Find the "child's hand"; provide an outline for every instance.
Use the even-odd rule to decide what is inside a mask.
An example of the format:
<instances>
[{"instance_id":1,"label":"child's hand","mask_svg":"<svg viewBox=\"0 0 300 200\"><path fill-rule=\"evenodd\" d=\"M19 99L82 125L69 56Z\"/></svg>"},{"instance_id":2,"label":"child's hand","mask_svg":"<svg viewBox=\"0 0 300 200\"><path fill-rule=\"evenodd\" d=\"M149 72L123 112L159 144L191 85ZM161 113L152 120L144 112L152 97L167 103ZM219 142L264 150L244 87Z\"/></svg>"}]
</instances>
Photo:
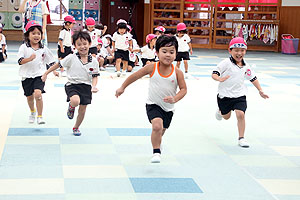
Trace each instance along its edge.
<instances>
[{"instance_id":1,"label":"child's hand","mask_svg":"<svg viewBox=\"0 0 300 200\"><path fill-rule=\"evenodd\" d=\"M219 78L219 82L223 82L229 78L231 76L224 76L226 77L221 77Z\"/></svg>"},{"instance_id":2,"label":"child's hand","mask_svg":"<svg viewBox=\"0 0 300 200\"><path fill-rule=\"evenodd\" d=\"M33 53L30 57L29 57L31 61L35 59L36 58L36 54Z\"/></svg>"},{"instance_id":3,"label":"child's hand","mask_svg":"<svg viewBox=\"0 0 300 200\"><path fill-rule=\"evenodd\" d=\"M269 96L265 94L261 89L259 92L259 93L261 97L265 99L269 98Z\"/></svg>"},{"instance_id":4,"label":"child's hand","mask_svg":"<svg viewBox=\"0 0 300 200\"><path fill-rule=\"evenodd\" d=\"M91 92L93 93L97 93L99 91L98 88L97 88L93 86L92 87Z\"/></svg>"},{"instance_id":5,"label":"child's hand","mask_svg":"<svg viewBox=\"0 0 300 200\"><path fill-rule=\"evenodd\" d=\"M117 98L122 94L124 93L124 89L123 88L119 88L118 90L117 88L115 95Z\"/></svg>"},{"instance_id":6,"label":"child's hand","mask_svg":"<svg viewBox=\"0 0 300 200\"><path fill-rule=\"evenodd\" d=\"M55 71L53 71L54 76L59 77L59 72Z\"/></svg>"},{"instance_id":7,"label":"child's hand","mask_svg":"<svg viewBox=\"0 0 300 200\"><path fill-rule=\"evenodd\" d=\"M193 53L192 48L190 51L191 56Z\"/></svg>"},{"instance_id":8,"label":"child's hand","mask_svg":"<svg viewBox=\"0 0 300 200\"><path fill-rule=\"evenodd\" d=\"M64 53L64 48L61 48L61 53Z\"/></svg>"},{"instance_id":9,"label":"child's hand","mask_svg":"<svg viewBox=\"0 0 300 200\"><path fill-rule=\"evenodd\" d=\"M45 74L43 74L41 78L42 81L45 82L47 78L47 75Z\"/></svg>"},{"instance_id":10,"label":"child's hand","mask_svg":"<svg viewBox=\"0 0 300 200\"><path fill-rule=\"evenodd\" d=\"M170 103L171 104L176 103L174 97L172 96L168 96L163 99L165 101L163 102Z\"/></svg>"}]
</instances>

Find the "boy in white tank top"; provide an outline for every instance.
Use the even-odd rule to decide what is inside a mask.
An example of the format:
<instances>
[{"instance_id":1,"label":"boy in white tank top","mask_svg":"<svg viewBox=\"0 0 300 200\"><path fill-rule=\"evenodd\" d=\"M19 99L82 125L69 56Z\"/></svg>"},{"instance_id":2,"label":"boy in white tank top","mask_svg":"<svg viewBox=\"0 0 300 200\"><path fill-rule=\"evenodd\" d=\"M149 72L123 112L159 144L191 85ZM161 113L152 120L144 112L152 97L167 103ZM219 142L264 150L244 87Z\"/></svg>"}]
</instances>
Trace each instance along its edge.
<instances>
[{"instance_id":1,"label":"boy in white tank top","mask_svg":"<svg viewBox=\"0 0 300 200\"><path fill-rule=\"evenodd\" d=\"M176 55L178 48L178 42L174 36L165 35L158 37L155 47L160 62L149 64L137 71L127 78L119 89L117 89L115 96L118 97L122 94L127 86L146 75L150 75L150 79L147 102L146 103L146 107L148 118L152 126L151 140L153 148L153 156L151 160L152 163L160 163L161 157L160 159L161 152L160 148L163 135L170 124L173 116L174 109L174 104L183 98L187 94L187 89L183 74L181 70L175 67L172 63L176 57ZM179 86L179 92L176 91Z\"/></svg>"}]
</instances>

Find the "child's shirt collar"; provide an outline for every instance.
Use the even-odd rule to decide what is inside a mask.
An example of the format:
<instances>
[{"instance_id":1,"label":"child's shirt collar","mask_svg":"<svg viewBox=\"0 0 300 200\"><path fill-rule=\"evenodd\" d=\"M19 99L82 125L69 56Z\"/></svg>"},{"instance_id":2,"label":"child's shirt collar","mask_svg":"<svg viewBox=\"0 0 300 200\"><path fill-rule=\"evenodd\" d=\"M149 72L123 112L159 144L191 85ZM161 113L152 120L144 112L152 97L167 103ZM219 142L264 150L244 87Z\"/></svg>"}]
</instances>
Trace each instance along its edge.
<instances>
[{"instance_id":1,"label":"child's shirt collar","mask_svg":"<svg viewBox=\"0 0 300 200\"><path fill-rule=\"evenodd\" d=\"M31 47L30 41L26 41L28 42L25 42L25 43L28 48L32 48ZM44 48L44 45L40 43L39 45L39 49Z\"/></svg>"},{"instance_id":2,"label":"child's shirt collar","mask_svg":"<svg viewBox=\"0 0 300 200\"><path fill-rule=\"evenodd\" d=\"M88 63L92 62L92 55L90 54L88 54ZM76 54L79 59L80 61L81 59L81 57L79 53L77 52Z\"/></svg>"},{"instance_id":3,"label":"child's shirt collar","mask_svg":"<svg viewBox=\"0 0 300 200\"><path fill-rule=\"evenodd\" d=\"M237 63L235 59L231 56L230 57L230 61L236 65L237 65ZM245 66L246 64L244 61L244 59L242 59L242 65Z\"/></svg>"}]
</instances>

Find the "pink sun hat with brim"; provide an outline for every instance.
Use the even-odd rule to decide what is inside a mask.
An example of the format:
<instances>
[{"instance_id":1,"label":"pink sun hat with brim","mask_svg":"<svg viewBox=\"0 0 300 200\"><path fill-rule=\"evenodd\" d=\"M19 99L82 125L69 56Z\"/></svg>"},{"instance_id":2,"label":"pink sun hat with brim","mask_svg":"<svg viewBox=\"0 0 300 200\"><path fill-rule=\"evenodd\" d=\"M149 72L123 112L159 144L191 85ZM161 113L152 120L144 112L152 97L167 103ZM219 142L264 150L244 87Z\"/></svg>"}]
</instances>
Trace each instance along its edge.
<instances>
[{"instance_id":1,"label":"pink sun hat with brim","mask_svg":"<svg viewBox=\"0 0 300 200\"><path fill-rule=\"evenodd\" d=\"M90 17L86 19L85 24L88 26L94 26L95 24L95 20L92 18Z\"/></svg>"},{"instance_id":2,"label":"pink sun hat with brim","mask_svg":"<svg viewBox=\"0 0 300 200\"><path fill-rule=\"evenodd\" d=\"M237 38L233 38L230 42L229 46L230 50L232 48L238 48L247 49L247 44L243 38L241 37L235 37Z\"/></svg>"},{"instance_id":3,"label":"pink sun hat with brim","mask_svg":"<svg viewBox=\"0 0 300 200\"><path fill-rule=\"evenodd\" d=\"M36 26L40 26L41 28L41 26L37 21L33 20L32 20L28 22L25 27L26 33L29 29L30 28Z\"/></svg>"},{"instance_id":4,"label":"pink sun hat with brim","mask_svg":"<svg viewBox=\"0 0 300 200\"><path fill-rule=\"evenodd\" d=\"M67 22L76 23L75 18L73 16L69 15L65 17L64 16L64 21Z\"/></svg>"},{"instance_id":5,"label":"pink sun hat with brim","mask_svg":"<svg viewBox=\"0 0 300 200\"><path fill-rule=\"evenodd\" d=\"M186 25L184 23L180 23L178 24L177 25L177 31L181 31L186 30Z\"/></svg>"},{"instance_id":6,"label":"pink sun hat with brim","mask_svg":"<svg viewBox=\"0 0 300 200\"><path fill-rule=\"evenodd\" d=\"M98 38L98 44L104 45L103 44L103 42L101 38Z\"/></svg>"},{"instance_id":7,"label":"pink sun hat with brim","mask_svg":"<svg viewBox=\"0 0 300 200\"><path fill-rule=\"evenodd\" d=\"M125 23L127 26L127 21L123 19L119 19L116 24L117 24L117 25L121 23Z\"/></svg>"},{"instance_id":8,"label":"pink sun hat with brim","mask_svg":"<svg viewBox=\"0 0 300 200\"><path fill-rule=\"evenodd\" d=\"M148 43L153 39L157 37L157 35L153 34L148 34L146 37L146 43Z\"/></svg>"},{"instance_id":9,"label":"pink sun hat with brim","mask_svg":"<svg viewBox=\"0 0 300 200\"><path fill-rule=\"evenodd\" d=\"M166 30L163 26L159 26L155 28L155 31L160 31L164 33Z\"/></svg>"}]
</instances>

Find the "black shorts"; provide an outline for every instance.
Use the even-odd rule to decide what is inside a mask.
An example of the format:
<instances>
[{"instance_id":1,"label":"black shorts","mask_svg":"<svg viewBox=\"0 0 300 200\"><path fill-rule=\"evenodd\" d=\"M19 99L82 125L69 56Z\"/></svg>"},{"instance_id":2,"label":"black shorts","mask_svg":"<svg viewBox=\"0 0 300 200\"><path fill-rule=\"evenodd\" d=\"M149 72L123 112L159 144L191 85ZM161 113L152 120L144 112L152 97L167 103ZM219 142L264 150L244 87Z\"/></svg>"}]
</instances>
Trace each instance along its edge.
<instances>
[{"instance_id":1,"label":"black shorts","mask_svg":"<svg viewBox=\"0 0 300 200\"><path fill-rule=\"evenodd\" d=\"M64 58L68 55L73 53L72 48L70 47L64 47L64 53L61 52L61 49L59 44L58 46L58 58L64 59L62 58Z\"/></svg>"},{"instance_id":2,"label":"black shorts","mask_svg":"<svg viewBox=\"0 0 300 200\"><path fill-rule=\"evenodd\" d=\"M167 129L167 127L168 129L172 120L173 114L173 112L171 111L167 112L165 111L159 106L155 104L146 104L146 109L149 122L151 123L151 121L155 118L161 118L163 121L163 127Z\"/></svg>"},{"instance_id":3,"label":"black shorts","mask_svg":"<svg viewBox=\"0 0 300 200\"><path fill-rule=\"evenodd\" d=\"M5 52L0 52L0 62L3 62L5 60L4 57L5 56L7 58L6 50L3 51Z\"/></svg>"},{"instance_id":4,"label":"black shorts","mask_svg":"<svg viewBox=\"0 0 300 200\"><path fill-rule=\"evenodd\" d=\"M41 90L42 93L45 93L44 88L45 84L46 83L42 81L41 76L37 76L39 77L31 78L26 78L26 79L22 81L22 86L24 91L24 95L27 97L32 95L33 94L35 89L37 89Z\"/></svg>"},{"instance_id":5,"label":"black shorts","mask_svg":"<svg viewBox=\"0 0 300 200\"><path fill-rule=\"evenodd\" d=\"M129 61L128 62L128 66L131 66L133 69L135 66L135 62Z\"/></svg>"},{"instance_id":6,"label":"black shorts","mask_svg":"<svg viewBox=\"0 0 300 200\"><path fill-rule=\"evenodd\" d=\"M224 115L228 113L232 110L240 110L244 112L244 114L247 108L247 105L246 96L242 96L237 98L227 98L229 97L219 98L217 95L217 98L218 106L220 110L222 115Z\"/></svg>"},{"instance_id":7,"label":"black shorts","mask_svg":"<svg viewBox=\"0 0 300 200\"><path fill-rule=\"evenodd\" d=\"M129 51L127 50L121 50L117 49L115 52L115 56L114 54L115 59L117 59L121 58L123 62L124 61L129 61Z\"/></svg>"},{"instance_id":8,"label":"black shorts","mask_svg":"<svg viewBox=\"0 0 300 200\"><path fill-rule=\"evenodd\" d=\"M97 55L98 51L97 52L97 47L93 47L89 48L89 54L93 54Z\"/></svg>"},{"instance_id":9,"label":"black shorts","mask_svg":"<svg viewBox=\"0 0 300 200\"><path fill-rule=\"evenodd\" d=\"M154 62L155 62L155 59L151 59L141 58L142 64L143 62L143 67L146 65L147 61Z\"/></svg>"},{"instance_id":10,"label":"black shorts","mask_svg":"<svg viewBox=\"0 0 300 200\"><path fill-rule=\"evenodd\" d=\"M178 52L176 56L175 61L190 60L189 53L190 52Z\"/></svg>"},{"instance_id":11,"label":"black shorts","mask_svg":"<svg viewBox=\"0 0 300 200\"><path fill-rule=\"evenodd\" d=\"M80 98L80 105L86 105L91 104L92 97L91 86L86 84L73 84L69 85L65 85L65 89L67 96L67 102L69 102L71 97L75 95L78 95Z\"/></svg>"}]
</instances>

